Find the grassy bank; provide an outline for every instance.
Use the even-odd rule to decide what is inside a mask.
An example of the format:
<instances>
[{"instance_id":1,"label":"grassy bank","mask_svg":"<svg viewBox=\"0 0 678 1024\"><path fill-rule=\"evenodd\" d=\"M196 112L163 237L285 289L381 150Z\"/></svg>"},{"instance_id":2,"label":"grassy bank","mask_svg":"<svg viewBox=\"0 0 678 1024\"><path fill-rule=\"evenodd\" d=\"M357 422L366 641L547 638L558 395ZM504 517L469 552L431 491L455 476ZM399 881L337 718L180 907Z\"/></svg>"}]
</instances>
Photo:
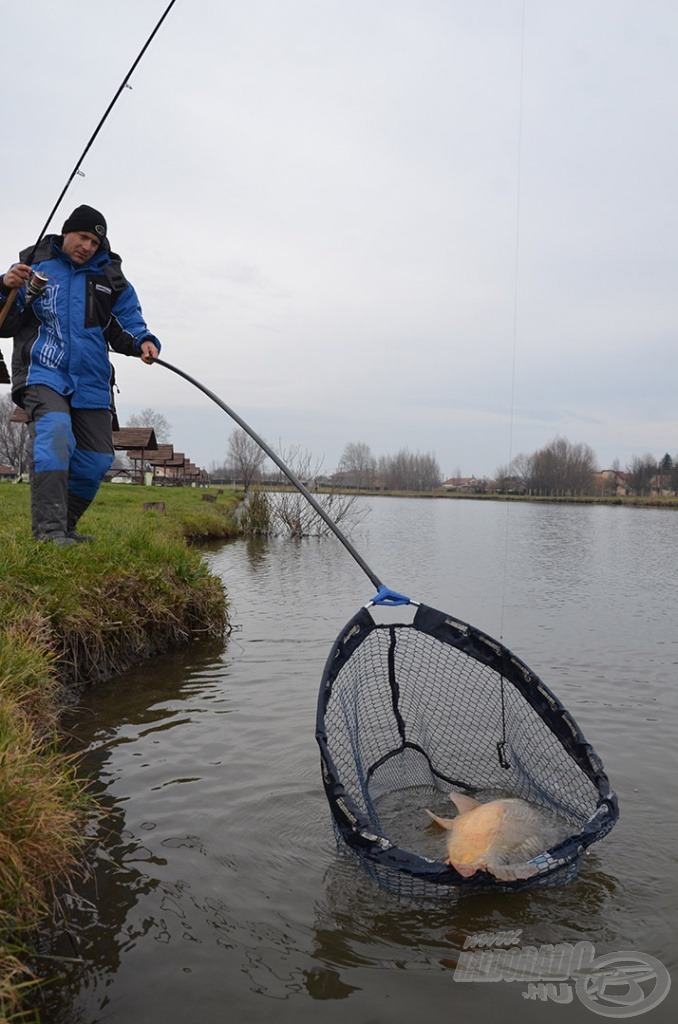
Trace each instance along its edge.
<instances>
[{"instance_id":1,"label":"grassy bank","mask_svg":"<svg viewBox=\"0 0 678 1024\"><path fill-rule=\"evenodd\" d=\"M221 584L209 572L198 550L186 542L192 539L226 538L238 534L233 515L236 499L227 492L212 503L202 502L203 491L184 488L160 489L107 485L81 522L81 530L96 536L95 544L61 548L33 542L29 533L29 491L25 485L0 484L1 525L0 530L0 634L0 1022L13 1019L30 976L23 966L25 948L49 906L53 884L63 881L76 863L88 804L76 779L75 766L59 749L59 716L64 707L76 700L79 685L109 677L149 656L196 639L221 635L227 623L227 602ZM163 501L166 510L143 510L144 502Z\"/></svg>"}]
</instances>

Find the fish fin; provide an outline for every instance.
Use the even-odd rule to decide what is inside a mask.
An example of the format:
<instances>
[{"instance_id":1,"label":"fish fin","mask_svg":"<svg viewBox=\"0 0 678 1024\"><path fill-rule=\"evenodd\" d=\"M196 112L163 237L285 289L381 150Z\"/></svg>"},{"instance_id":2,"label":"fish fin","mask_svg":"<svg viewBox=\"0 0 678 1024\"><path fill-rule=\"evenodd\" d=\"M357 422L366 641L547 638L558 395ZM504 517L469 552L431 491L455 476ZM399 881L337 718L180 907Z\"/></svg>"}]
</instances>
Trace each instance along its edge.
<instances>
[{"instance_id":1,"label":"fish fin","mask_svg":"<svg viewBox=\"0 0 678 1024\"><path fill-rule=\"evenodd\" d=\"M443 819L426 808L426 812L432 820L434 822L443 829L450 830L455 826L455 819Z\"/></svg>"},{"instance_id":2,"label":"fish fin","mask_svg":"<svg viewBox=\"0 0 678 1024\"><path fill-rule=\"evenodd\" d=\"M538 867L530 862L519 864L500 864L488 866L490 873L500 880L505 881L512 881L529 878L538 873Z\"/></svg>"},{"instance_id":3,"label":"fish fin","mask_svg":"<svg viewBox=\"0 0 678 1024\"><path fill-rule=\"evenodd\" d=\"M450 793L450 799L456 806L460 815L467 813L482 805L479 802L464 794L462 794L454 791Z\"/></svg>"}]
</instances>

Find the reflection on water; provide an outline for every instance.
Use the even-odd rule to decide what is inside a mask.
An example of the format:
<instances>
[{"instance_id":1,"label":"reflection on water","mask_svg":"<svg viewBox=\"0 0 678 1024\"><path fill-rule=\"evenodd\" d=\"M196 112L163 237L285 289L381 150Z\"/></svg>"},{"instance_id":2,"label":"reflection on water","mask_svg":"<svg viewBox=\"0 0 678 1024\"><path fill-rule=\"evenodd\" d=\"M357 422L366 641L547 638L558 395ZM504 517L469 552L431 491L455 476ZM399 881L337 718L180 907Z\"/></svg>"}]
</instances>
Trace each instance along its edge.
<instances>
[{"instance_id":1,"label":"reflection on water","mask_svg":"<svg viewBox=\"0 0 678 1024\"><path fill-rule=\"evenodd\" d=\"M199 646L155 661L89 692L70 725L102 808L92 830L91 873L63 901L63 918L41 948L40 970L59 972L42 996L43 1020L52 1024L220 1022L309 1021L320 1013L328 1022L408 1022L425 1008L435 1019L536 1021L559 1013L578 1024L592 1017L578 1000L563 1008L525 1000L521 983L455 985L452 972L467 938L485 931L520 930L524 945L590 940L599 954L624 949L644 951L675 967L675 858L676 586L670 559L677 520L674 512L378 499L352 541L384 582L498 635L539 673L564 702L603 758L622 807L620 824L584 858L579 880L562 888L503 895L479 894L447 903L401 901L375 886L334 843L314 739L315 703L324 661L338 630L372 594L372 586L336 540L236 542L207 556L228 587L234 630L226 644ZM660 1023L676 1013L671 996L647 1018Z\"/></svg>"}]
</instances>

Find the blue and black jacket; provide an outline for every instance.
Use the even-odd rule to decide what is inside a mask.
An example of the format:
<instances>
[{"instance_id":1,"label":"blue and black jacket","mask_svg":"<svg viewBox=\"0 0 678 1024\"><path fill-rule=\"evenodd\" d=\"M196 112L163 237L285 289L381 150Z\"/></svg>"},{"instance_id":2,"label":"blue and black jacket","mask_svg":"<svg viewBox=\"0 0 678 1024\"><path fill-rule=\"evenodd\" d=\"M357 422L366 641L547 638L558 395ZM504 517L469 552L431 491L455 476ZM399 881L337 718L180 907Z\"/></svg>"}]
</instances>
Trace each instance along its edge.
<instances>
[{"instance_id":1,"label":"blue and black jacket","mask_svg":"<svg viewBox=\"0 0 678 1024\"><path fill-rule=\"evenodd\" d=\"M160 341L148 330L135 290L122 273L120 257L102 246L84 265L77 265L61 248L62 236L48 235L40 243L31 259L31 266L48 277L48 284L39 297L27 308L25 301L25 287L19 290L15 305L2 326L1 335L15 337L12 364L12 398L21 406L23 391L28 384L43 384L69 399L73 407L103 409L111 407L113 371L109 358L109 349L129 356L140 355L141 342L151 339L160 350ZM27 262L32 249L20 253L20 262ZM0 284L0 306L6 296Z\"/></svg>"}]
</instances>

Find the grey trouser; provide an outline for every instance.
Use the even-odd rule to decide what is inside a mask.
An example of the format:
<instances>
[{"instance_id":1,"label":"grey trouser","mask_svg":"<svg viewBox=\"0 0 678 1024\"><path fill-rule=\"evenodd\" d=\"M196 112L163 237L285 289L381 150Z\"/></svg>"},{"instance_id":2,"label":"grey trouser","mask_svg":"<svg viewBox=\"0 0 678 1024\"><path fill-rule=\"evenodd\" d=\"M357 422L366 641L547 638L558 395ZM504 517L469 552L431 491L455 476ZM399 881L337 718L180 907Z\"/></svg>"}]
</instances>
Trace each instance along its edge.
<instances>
[{"instance_id":1,"label":"grey trouser","mask_svg":"<svg viewBox=\"0 0 678 1024\"><path fill-rule=\"evenodd\" d=\"M32 532L37 539L47 539L74 530L78 520L94 498L103 479L113 460L112 423L110 409L85 409L73 407L68 399L45 385L29 385L25 390L24 407L27 414L30 443L30 464Z\"/></svg>"}]
</instances>

